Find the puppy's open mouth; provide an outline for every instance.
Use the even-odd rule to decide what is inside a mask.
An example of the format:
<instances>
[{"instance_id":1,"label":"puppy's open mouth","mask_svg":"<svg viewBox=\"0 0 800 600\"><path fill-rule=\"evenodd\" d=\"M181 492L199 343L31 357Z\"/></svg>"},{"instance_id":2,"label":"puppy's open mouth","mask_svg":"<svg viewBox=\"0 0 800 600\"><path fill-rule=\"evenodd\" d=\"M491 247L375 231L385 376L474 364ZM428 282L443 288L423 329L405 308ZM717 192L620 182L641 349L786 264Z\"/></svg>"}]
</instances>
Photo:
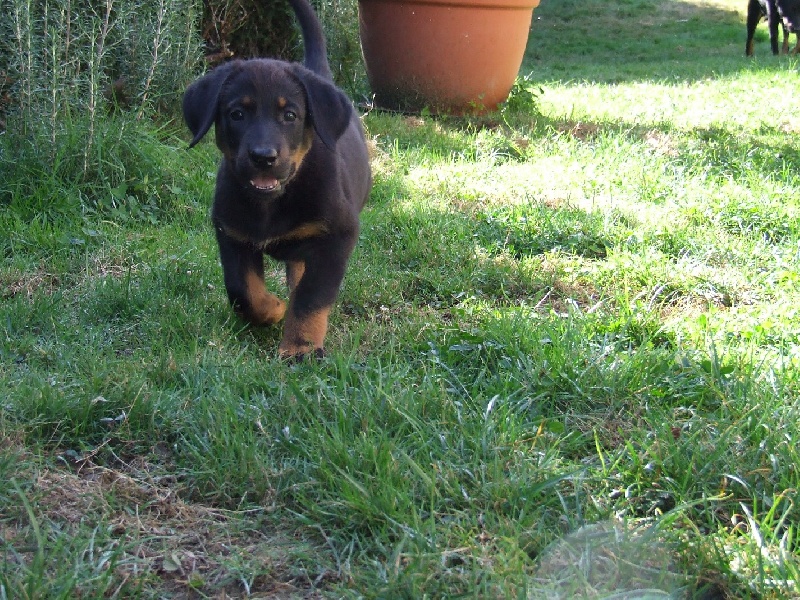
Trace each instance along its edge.
<instances>
[{"instance_id":1,"label":"puppy's open mouth","mask_svg":"<svg viewBox=\"0 0 800 600\"><path fill-rule=\"evenodd\" d=\"M253 178L249 181L250 185L259 192L272 192L278 190L281 185L280 181L276 178L264 175L260 175Z\"/></svg>"}]
</instances>

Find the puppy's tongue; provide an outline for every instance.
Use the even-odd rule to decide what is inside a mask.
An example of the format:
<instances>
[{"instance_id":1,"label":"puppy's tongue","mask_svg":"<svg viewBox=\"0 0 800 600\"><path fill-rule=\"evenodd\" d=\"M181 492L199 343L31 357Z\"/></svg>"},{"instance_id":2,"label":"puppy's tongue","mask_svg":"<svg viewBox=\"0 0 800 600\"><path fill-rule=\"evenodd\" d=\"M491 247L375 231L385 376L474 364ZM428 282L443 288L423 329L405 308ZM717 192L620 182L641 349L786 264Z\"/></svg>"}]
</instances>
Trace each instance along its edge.
<instances>
[{"instance_id":1,"label":"puppy's tongue","mask_svg":"<svg viewBox=\"0 0 800 600\"><path fill-rule=\"evenodd\" d=\"M264 175L259 175L250 180L250 184L257 189L261 191L271 191L277 188L279 184L278 179Z\"/></svg>"}]
</instances>

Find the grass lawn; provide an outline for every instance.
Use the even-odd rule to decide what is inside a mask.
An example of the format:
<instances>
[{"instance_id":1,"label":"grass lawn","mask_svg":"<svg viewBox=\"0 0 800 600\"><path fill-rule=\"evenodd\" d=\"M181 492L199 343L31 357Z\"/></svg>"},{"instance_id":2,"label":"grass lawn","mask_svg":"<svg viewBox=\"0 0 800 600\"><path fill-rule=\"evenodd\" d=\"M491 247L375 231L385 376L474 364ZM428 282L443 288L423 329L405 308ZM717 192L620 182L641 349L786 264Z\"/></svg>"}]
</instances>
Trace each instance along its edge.
<instances>
[{"instance_id":1,"label":"grass lawn","mask_svg":"<svg viewBox=\"0 0 800 600\"><path fill-rule=\"evenodd\" d=\"M745 0L544 0L537 10L522 72L537 100L501 114L469 120L369 113L364 122L376 146L374 191L363 215L361 238L332 318L325 359L290 366L276 357L281 328L253 329L236 318L227 305L208 213L218 152L210 141L187 153L185 134L163 130L137 144L169 174L152 203L138 201L136 180L101 199L72 196L49 174L30 170L40 195L8 194L0 219L0 598L662 598L800 598L800 374L800 114L797 58L771 56L765 24L759 28L754 59L745 59ZM274 288L286 293L277 265L269 276Z\"/></svg>"}]
</instances>

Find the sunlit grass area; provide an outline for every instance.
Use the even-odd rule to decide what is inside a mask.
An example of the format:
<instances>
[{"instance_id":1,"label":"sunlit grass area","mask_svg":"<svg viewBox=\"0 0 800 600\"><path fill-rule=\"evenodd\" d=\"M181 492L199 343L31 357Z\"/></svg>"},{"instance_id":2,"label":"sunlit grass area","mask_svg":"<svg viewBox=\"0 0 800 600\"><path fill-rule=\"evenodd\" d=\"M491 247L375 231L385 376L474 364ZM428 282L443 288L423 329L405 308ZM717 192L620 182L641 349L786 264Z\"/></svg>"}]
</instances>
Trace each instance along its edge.
<instances>
[{"instance_id":1,"label":"sunlit grass area","mask_svg":"<svg viewBox=\"0 0 800 600\"><path fill-rule=\"evenodd\" d=\"M331 321L326 359L289 365L276 357L281 328L250 329L229 310L208 215L218 151L209 141L186 153L185 133L174 124L143 132L133 152L110 135L108 160L129 166L129 179L93 196L29 161L18 168L30 175L4 183L0 221L0 482L0 598L200 598L204 597L525 598L797 598L800 387L800 191L796 59L771 55L764 25L758 31L756 58L744 58L744 3L736 1L544 0L536 12L522 75L535 94L496 114L471 118L369 114L363 119L374 148L374 191L362 217L361 237ZM286 294L278 264L267 277L273 290Z\"/></svg>"}]
</instances>

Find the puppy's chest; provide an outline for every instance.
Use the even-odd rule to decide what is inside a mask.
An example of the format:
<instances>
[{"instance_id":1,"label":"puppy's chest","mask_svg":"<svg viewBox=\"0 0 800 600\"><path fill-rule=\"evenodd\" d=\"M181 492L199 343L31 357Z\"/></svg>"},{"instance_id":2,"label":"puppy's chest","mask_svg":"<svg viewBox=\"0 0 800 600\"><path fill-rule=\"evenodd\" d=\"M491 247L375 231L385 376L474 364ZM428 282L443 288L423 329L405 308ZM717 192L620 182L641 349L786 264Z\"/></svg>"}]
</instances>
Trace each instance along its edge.
<instances>
[{"instance_id":1,"label":"puppy's chest","mask_svg":"<svg viewBox=\"0 0 800 600\"><path fill-rule=\"evenodd\" d=\"M227 236L241 243L270 254L281 255L305 242L321 238L329 233L329 226L323 220L313 220L295 224L291 226L284 225L279 227L271 226L244 226L244 224L230 224L218 221L215 226Z\"/></svg>"},{"instance_id":2,"label":"puppy's chest","mask_svg":"<svg viewBox=\"0 0 800 600\"><path fill-rule=\"evenodd\" d=\"M285 194L278 198L263 202L251 199L242 194L220 193L218 189L212 209L212 219L216 228L233 240L259 250L273 254L326 235L330 233L330 224L324 213L305 203L295 194Z\"/></svg>"}]
</instances>

